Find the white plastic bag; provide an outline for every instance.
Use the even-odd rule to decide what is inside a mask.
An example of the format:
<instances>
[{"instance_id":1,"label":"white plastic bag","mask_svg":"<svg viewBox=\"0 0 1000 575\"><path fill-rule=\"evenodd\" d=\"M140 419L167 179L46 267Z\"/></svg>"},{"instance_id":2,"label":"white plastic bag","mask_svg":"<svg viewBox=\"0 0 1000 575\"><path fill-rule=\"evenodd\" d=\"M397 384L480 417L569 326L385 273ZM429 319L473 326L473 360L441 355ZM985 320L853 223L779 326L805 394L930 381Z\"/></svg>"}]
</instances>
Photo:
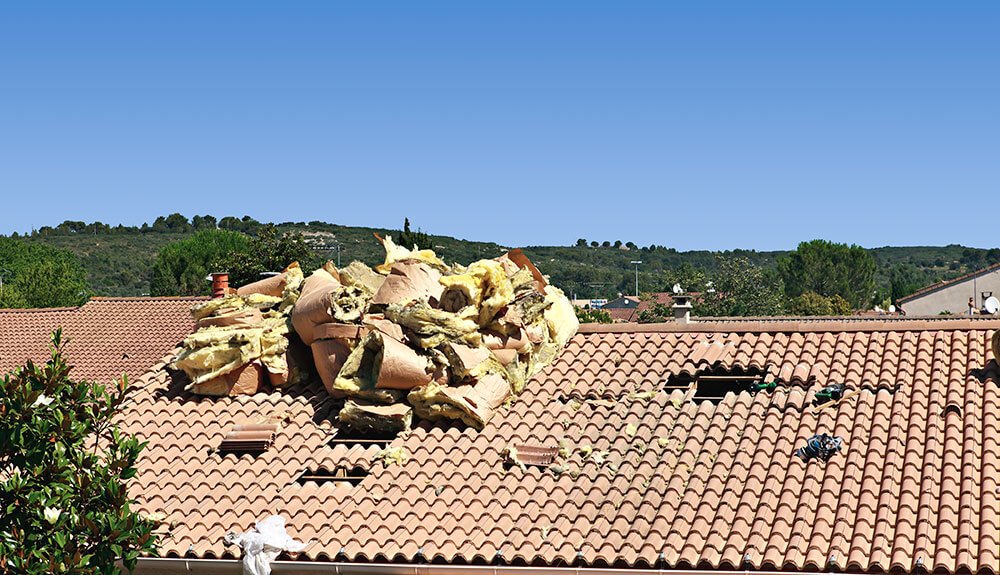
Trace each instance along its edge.
<instances>
[{"instance_id":1,"label":"white plastic bag","mask_svg":"<svg viewBox=\"0 0 1000 575\"><path fill-rule=\"evenodd\" d=\"M300 552L306 545L291 538L286 532L284 517L273 515L255 523L255 529L242 534L230 533L226 535L225 540L229 543L239 545L243 551L243 575L269 575L271 571L270 563L283 551L292 552Z\"/></svg>"}]
</instances>

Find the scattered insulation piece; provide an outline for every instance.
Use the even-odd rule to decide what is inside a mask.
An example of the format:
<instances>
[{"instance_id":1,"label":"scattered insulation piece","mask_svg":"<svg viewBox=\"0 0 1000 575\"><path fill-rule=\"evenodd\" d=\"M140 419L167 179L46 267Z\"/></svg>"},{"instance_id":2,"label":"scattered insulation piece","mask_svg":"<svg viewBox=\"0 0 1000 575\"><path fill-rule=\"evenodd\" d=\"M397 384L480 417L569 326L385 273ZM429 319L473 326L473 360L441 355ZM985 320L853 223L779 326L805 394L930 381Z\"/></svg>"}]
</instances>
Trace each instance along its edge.
<instances>
[{"instance_id":1,"label":"scattered insulation piece","mask_svg":"<svg viewBox=\"0 0 1000 575\"><path fill-rule=\"evenodd\" d=\"M405 464L409 457L407 452L404 447L400 446L395 447L388 447L379 451L375 456L376 460L380 461L386 466L392 465L394 464L401 465Z\"/></svg>"}]
</instances>

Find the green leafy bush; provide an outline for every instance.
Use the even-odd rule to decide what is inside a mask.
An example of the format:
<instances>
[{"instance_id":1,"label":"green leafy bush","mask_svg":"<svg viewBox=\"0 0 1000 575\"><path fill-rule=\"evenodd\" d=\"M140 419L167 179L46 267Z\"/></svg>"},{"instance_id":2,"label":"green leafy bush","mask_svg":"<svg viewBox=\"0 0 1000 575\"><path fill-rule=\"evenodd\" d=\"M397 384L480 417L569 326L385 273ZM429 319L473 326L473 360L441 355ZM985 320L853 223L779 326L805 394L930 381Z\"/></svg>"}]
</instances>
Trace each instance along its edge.
<instances>
[{"instance_id":1,"label":"green leafy bush","mask_svg":"<svg viewBox=\"0 0 1000 575\"><path fill-rule=\"evenodd\" d=\"M575 308L577 318L580 323L592 323L609 324L613 322L611 315L606 311L599 309L585 309L578 307Z\"/></svg>"},{"instance_id":2,"label":"green leafy bush","mask_svg":"<svg viewBox=\"0 0 1000 575\"><path fill-rule=\"evenodd\" d=\"M121 433L114 419L129 391L124 378L116 388L69 379L70 368L64 360L61 332L53 334L51 358L41 367L31 362L4 376L0 384L0 543L0 572L32 574L118 574L117 560L131 570L140 554L155 551L154 523L131 509L126 485L136 474L136 461L145 444Z\"/></svg>"},{"instance_id":3,"label":"green leafy bush","mask_svg":"<svg viewBox=\"0 0 1000 575\"><path fill-rule=\"evenodd\" d=\"M233 254L249 250L250 240L245 234L234 231L210 229L200 231L187 238L169 243L160 250L154 262L150 293L155 296L210 295L210 284L205 278L212 272L226 271Z\"/></svg>"},{"instance_id":4,"label":"green leafy bush","mask_svg":"<svg viewBox=\"0 0 1000 575\"><path fill-rule=\"evenodd\" d=\"M84 303L89 295L85 272L71 251L17 239L0 237L0 271L4 276L2 289L0 293L0 307L51 307L74 306Z\"/></svg>"}]
</instances>

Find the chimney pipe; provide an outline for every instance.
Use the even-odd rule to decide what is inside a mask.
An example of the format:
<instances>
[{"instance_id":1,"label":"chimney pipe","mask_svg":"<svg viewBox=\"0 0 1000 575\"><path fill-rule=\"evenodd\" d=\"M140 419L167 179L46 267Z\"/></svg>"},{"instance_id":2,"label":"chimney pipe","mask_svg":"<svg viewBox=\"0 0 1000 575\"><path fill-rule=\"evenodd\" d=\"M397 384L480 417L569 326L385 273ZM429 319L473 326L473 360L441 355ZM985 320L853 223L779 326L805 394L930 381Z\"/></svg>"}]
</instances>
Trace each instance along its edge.
<instances>
[{"instance_id":1,"label":"chimney pipe","mask_svg":"<svg viewBox=\"0 0 1000 575\"><path fill-rule=\"evenodd\" d=\"M675 322L682 324L688 324L690 321L690 314L692 307L689 295L678 294L673 296L674 302L672 306Z\"/></svg>"},{"instance_id":2,"label":"chimney pipe","mask_svg":"<svg viewBox=\"0 0 1000 575\"><path fill-rule=\"evenodd\" d=\"M228 294L229 288L229 276L228 272L217 272L211 274L212 282L212 298L219 298L224 297Z\"/></svg>"}]
</instances>

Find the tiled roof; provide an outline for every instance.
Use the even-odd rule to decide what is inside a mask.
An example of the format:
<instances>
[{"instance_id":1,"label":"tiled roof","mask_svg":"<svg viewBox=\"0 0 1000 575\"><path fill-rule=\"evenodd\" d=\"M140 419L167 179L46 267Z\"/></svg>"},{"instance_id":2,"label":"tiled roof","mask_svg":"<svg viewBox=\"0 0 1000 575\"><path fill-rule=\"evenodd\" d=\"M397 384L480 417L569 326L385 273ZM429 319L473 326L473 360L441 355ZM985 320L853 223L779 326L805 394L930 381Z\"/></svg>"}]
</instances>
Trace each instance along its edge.
<instances>
[{"instance_id":1,"label":"tiled roof","mask_svg":"<svg viewBox=\"0 0 1000 575\"><path fill-rule=\"evenodd\" d=\"M562 566L887 571L1000 572L1000 393L989 341L1000 322L949 321L816 323L794 332L789 321L680 326L584 326L562 355L482 431L424 423L389 445L404 447L408 457L403 465L376 463L379 447L330 442L331 420L339 406L318 384L278 393L228 398L195 397L156 365L123 417L124 428L149 441L133 491L146 512L165 512L174 526L161 551L164 556L202 558L229 556L222 534L246 529L269 513L283 514L292 535L308 544L300 560L360 562L432 562ZM663 383L671 374L696 373L710 365L765 369L781 383L775 392L729 394L720 404L692 401L683 391L664 392ZM212 451L233 428L282 411L289 417L270 449L258 455L220 455ZM503 466L506 446L561 447L574 453L559 472L535 466ZM792 452L821 431L844 437L844 450L826 463L800 461ZM835 406L818 411L809 404L820 388L831 383L846 383L854 392ZM368 473L359 483L295 481L301 475L337 474L355 477Z\"/></svg>"},{"instance_id":2,"label":"tiled roof","mask_svg":"<svg viewBox=\"0 0 1000 575\"><path fill-rule=\"evenodd\" d=\"M5 373L29 360L44 361L49 355L50 333L62 326L64 338L69 340L66 349L67 358L74 367L73 376L105 383L118 378L124 373L133 379L143 374L157 360L176 346L194 327L189 311L193 303L205 298L156 298L129 297L125 298L93 298L83 305L75 308L19 309L0 309L0 373Z\"/></svg>"}]
</instances>

